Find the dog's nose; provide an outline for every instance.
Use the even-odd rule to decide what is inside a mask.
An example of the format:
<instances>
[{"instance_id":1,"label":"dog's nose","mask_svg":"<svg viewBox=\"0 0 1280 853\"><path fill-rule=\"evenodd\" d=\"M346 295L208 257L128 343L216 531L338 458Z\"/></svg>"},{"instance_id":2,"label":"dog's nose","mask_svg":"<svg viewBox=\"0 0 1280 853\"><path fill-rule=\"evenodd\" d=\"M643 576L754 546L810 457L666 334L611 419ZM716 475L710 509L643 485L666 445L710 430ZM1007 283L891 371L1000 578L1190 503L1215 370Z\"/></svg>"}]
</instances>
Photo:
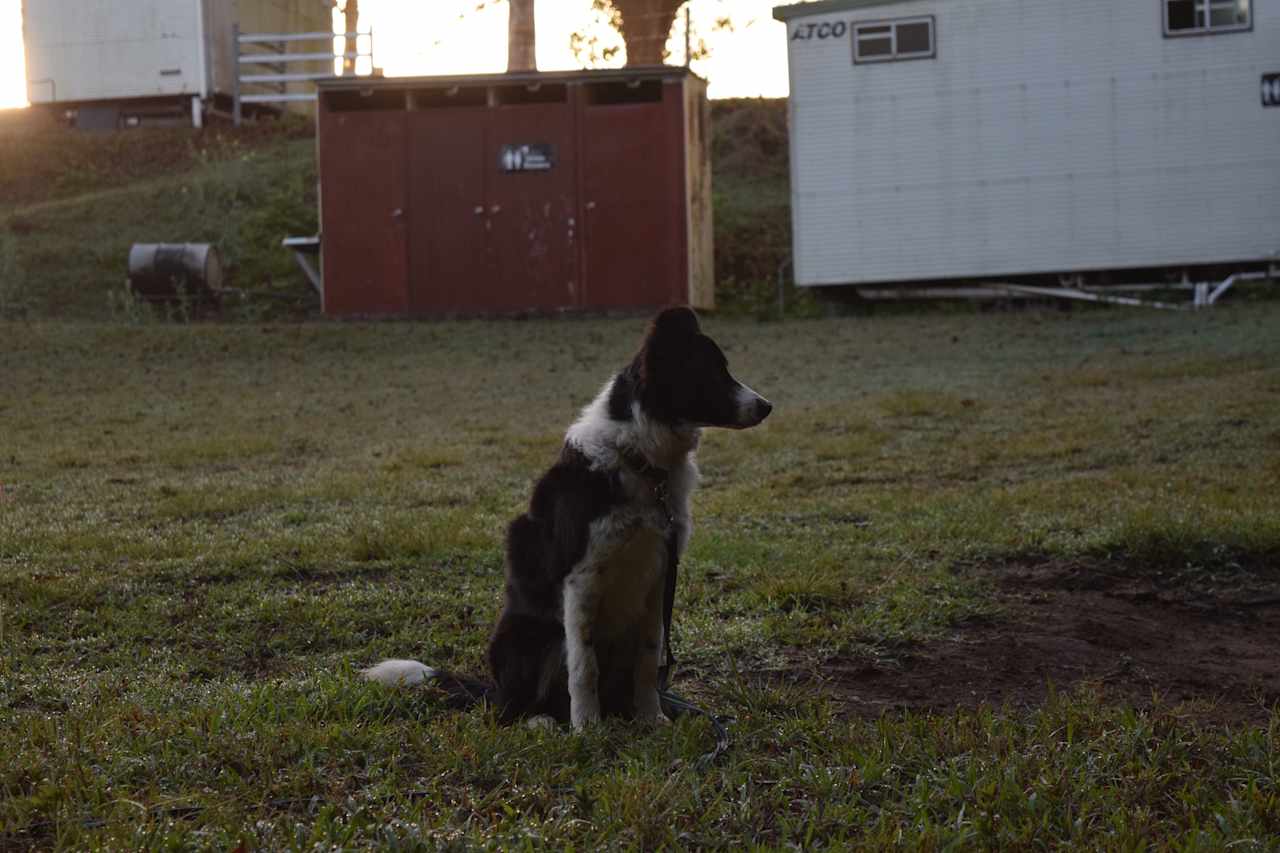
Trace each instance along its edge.
<instances>
[{"instance_id":1,"label":"dog's nose","mask_svg":"<svg viewBox=\"0 0 1280 853\"><path fill-rule=\"evenodd\" d=\"M773 408L772 404L764 398L759 398L756 403L756 414L759 421L763 421L771 412Z\"/></svg>"}]
</instances>

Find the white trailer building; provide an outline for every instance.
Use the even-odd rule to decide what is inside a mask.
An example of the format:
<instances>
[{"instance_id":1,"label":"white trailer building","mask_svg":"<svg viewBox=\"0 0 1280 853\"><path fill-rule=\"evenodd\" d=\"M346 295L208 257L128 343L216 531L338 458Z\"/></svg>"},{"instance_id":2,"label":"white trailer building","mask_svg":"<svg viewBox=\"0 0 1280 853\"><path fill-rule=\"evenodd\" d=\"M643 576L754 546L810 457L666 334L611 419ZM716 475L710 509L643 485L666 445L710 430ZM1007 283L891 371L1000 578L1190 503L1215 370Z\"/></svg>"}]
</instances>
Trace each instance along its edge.
<instances>
[{"instance_id":1,"label":"white trailer building","mask_svg":"<svg viewBox=\"0 0 1280 853\"><path fill-rule=\"evenodd\" d=\"M68 0L22 0L28 98L33 105L60 105L70 108L137 111L197 108L230 98L235 87L238 59L232 36L234 26L248 32L333 32L331 0Z\"/></svg>"},{"instance_id":2,"label":"white trailer building","mask_svg":"<svg viewBox=\"0 0 1280 853\"><path fill-rule=\"evenodd\" d=\"M776 8L773 15L787 24L791 88L790 115L794 258L797 285L810 286L1009 278L1128 270L1244 268L1280 259L1280 0L822 0Z\"/></svg>"}]
</instances>

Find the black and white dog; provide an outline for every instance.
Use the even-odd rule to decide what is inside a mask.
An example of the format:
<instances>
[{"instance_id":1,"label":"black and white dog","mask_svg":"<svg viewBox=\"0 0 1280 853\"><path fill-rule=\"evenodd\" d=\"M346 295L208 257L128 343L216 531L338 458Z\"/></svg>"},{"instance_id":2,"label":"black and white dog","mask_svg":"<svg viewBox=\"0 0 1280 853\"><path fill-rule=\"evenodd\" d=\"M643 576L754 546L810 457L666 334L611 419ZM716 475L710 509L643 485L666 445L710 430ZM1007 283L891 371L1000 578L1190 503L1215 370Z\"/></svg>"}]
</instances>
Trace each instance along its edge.
<instances>
[{"instance_id":1,"label":"black and white dog","mask_svg":"<svg viewBox=\"0 0 1280 853\"><path fill-rule=\"evenodd\" d=\"M494 685L443 673L415 661L387 660L365 671L367 678L390 685L433 681L465 703L487 698L496 702L502 719L549 717L577 729L612 715L657 723L666 721L659 700L659 658L664 645L665 580L687 544L691 529L690 497L699 476L694 459L703 427L749 428L764 421L772 404L730 376L725 356L713 340L702 333L693 310L673 307L656 315L634 360L611 380L568 431L559 460L536 484L528 512L512 521L507 532L505 603L487 649Z\"/></svg>"}]
</instances>

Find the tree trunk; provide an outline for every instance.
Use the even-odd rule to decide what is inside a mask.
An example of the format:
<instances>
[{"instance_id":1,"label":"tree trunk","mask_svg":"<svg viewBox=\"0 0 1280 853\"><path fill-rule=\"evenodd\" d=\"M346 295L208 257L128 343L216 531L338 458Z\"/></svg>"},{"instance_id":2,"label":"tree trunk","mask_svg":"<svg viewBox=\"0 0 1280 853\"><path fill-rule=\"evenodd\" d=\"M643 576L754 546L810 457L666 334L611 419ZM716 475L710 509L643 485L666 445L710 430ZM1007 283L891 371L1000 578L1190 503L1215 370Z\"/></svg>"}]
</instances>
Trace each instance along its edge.
<instances>
[{"instance_id":1,"label":"tree trunk","mask_svg":"<svg viewBox=\"0 0 1280 853\"><path fill-rule=\"evenodd\" d=\"M622 34L627 47L627 66L658 65L663 64L666 54L665 47L677 12L684 0L613 0L613 5L622 18Z\"/></svg>"},{"instance_id":2,"label":"tree trunk","mask_svg":"<svg viewBox=\"0 0 1280 853\"><path fill-rule=\"evenodd\" d=\"M345 32L349 34L358 32L359 6L359 0L346 0L344 7L345 25ZM356 60L349 56L343 58L343 76L350 76L356 74ZM356 37L349 35L345 42L344 50L346 54L356 54L358 50L358 41Z\"/></svg>"},{"instance_id":3,"label":"tree trunk","mask_svg":"<svg viewBox=\"0 0 1280 853\"><path fill-rule=\"evenodd\" d=\"M536 70L536 32L534 10L536 0L509 0L508 72Z\"/></svg>"}]
</instances>

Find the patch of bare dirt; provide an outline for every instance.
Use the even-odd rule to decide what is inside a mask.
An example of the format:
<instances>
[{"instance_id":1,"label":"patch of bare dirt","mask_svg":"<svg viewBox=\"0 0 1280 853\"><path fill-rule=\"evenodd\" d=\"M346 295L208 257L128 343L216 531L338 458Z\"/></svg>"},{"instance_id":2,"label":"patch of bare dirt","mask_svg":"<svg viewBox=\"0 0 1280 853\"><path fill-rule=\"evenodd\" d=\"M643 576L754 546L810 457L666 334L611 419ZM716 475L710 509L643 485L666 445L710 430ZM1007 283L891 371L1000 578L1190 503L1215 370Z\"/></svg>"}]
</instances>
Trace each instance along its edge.
<instances>
[{"instance_id":1,"label":"patch of bare dirt","mask_svg":"<svg viewBox=\"0 0 1280 853\"><path fill-rule=\"evenodd\" d=\"M912 650L891 665L856 659L832 659L820 666L818 676L851 713L876 715L890 709L942 710L984 703L1032 706L1044 702L1050 687L1063 692L1082 684L1095 685L1108 700L1149 707L1157 694L1164 705L1182 705L1191 715L1209 722L1253 722L1265 720L1280 701L1280 572L1249 573L1225 584L1214 578L1190 578L1127 570L1125 566L1047 561L969 568L992 577L1004 615L998 620L973 622L958 627L944 641Z\"/></svg>"}]
</instances>

